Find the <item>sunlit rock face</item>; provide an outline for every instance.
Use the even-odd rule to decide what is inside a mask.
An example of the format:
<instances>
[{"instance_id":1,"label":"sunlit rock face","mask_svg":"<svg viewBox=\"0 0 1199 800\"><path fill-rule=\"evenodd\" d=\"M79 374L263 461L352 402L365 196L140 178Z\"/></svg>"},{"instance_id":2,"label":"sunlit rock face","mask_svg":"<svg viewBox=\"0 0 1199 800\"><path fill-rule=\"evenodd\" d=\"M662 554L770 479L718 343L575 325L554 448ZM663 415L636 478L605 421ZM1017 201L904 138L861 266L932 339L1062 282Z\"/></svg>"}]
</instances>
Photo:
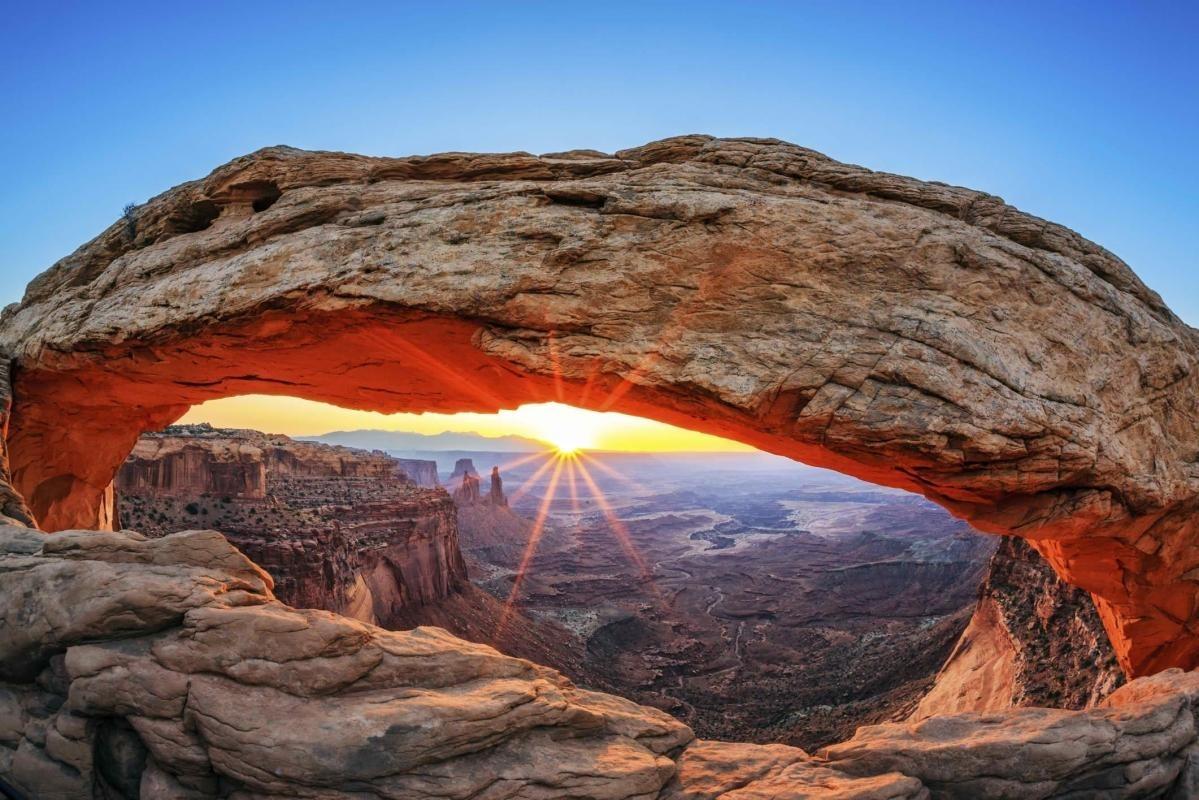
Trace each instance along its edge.
<instances>
[{"instance_id":1,"label":"sunlit rock face","mask_svg":"<svg viewBox=\"0 0 1199 800\"><path fill-rule=\"evenodd\" d=\"M550 400L646 416L751 443L766 450L926 495L986 531L1024 536L1064 578L1092 593L1121 663L1134 675L1199 663L1195 597L1199 590L1196 338L1120 260L1069 230L1019 212L987 194L849 167L787 143L685 136L618 153L467 155L382 159L271 147L155 198L40 276L0 320L0 348L12 355L12 405L3 386L7 463L0 463L0 506L6 519L62 534L6 526L0 534L0 700L4 705L0 774L39 796L274 797L682 797L959 797L963 798L1196 797L1195 673L1168 672L1131 682L1091 711L1024 709L867 728L818 757L736 745L693 751L689 730L659 712L575 688L553 672L435 632L391 633L322 612L296 612L273 599L268 575L211 531L145 541L139 534L65 530L113 525L111 481L141 432L162 427L202 400L242 393L280 393L378 411L485 411Z\"/></svg>"},{"instance_id":2,"label":"sunlit rock face","mask_svg":"<svg viewBox=\"0 0 1199 800\"><path fill-rule=\"evenodd\" d=\"M0 323L0 345L12 353L17 370L9 446L14 481L44 529L111 524L105 490L141 431L160 427L202 400L245 392L286 394L380 411L483 411L548 400L639 414L751 443L770 451L927 495L984 530L1026 536L1064 578L1094 593L1122 664L1136 674L1198 662L1195 504L1199 486L1195 337L1118 258L1067 229L1017 211L989 194L864 170L782 142L688 136L616 153L448 155L391 159L271 147L158 196L40 276Z\"/></svg>"}]
</instances>

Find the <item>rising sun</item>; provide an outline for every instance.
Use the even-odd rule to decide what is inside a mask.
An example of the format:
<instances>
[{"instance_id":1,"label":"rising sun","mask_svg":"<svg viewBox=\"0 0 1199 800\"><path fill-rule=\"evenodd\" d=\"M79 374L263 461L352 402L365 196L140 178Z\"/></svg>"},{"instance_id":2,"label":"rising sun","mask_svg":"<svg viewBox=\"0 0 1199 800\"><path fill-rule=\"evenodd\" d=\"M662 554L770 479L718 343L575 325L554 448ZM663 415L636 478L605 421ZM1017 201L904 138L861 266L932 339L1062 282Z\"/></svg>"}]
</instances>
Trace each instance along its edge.
<instances>
[{"instance_id":1,"label":"rising sun","mask_svg":"<svg viewBox=\"0 0 1199 800\"><path fill-rule=\"evenodd\" d=\"M596 437L594 414L576 408L555 403L549 403L539 408L533 423L538 437L549 444L559 455L571 455L594 445Z\"/></svg>"}]
</instances>

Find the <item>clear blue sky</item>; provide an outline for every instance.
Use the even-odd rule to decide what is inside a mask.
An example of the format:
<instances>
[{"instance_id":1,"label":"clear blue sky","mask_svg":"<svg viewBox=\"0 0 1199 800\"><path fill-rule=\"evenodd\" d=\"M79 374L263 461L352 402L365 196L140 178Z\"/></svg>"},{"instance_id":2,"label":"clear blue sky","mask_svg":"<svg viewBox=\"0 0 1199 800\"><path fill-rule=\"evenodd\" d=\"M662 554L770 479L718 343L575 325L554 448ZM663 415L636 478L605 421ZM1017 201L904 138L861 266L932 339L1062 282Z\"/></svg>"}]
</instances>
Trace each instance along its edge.
<instances>
[{"instance_id":1,"label":"clear blue sky","mask_svg":"<svg viewBox=\"0 0 1199 800\"><path fill-rule=\"evenodd\" d=\"M113 222L127 202L138 202L252 149L271 144L392 155L458 150L542 152L577 147L612 150L686 132L780 137L862 165L991 191L1029 212L1066 224L1118 253L1188 321L1199 326L1199 272L1195 250L1199 211L1199 3L1048 2L594 3L25 3L9 0L0 29L0 304L16 300L31 277Z\"/></svg>"}]
</instances>

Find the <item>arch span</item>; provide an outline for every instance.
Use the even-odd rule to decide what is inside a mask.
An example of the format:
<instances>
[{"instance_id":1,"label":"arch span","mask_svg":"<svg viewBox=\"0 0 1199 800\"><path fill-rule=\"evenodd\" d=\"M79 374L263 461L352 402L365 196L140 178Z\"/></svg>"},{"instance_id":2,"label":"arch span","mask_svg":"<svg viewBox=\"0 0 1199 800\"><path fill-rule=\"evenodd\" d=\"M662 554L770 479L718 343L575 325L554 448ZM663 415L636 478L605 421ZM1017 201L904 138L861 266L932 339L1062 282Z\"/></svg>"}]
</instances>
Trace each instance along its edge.
<instances>
[{"instance_id":1,"label":"arch span","mask_svg":"<svg viewBox=\"0 0 1199 800\"><path fill-rule=\"evenodd\" d=\"M44 529L103 526L111 477L141 431L162 426L202 400L238 393L281 393L379 411L494 410L544 399L637 414L751 443L762 449L926 495L983 530L1030 539L1065 579L1093 592L1123 664L1134 675L1199 663L1199 556L1193 512L1199 496L1199 436L1196 432L1196 336L1118 258L1064 228L1026 215L983 193L868 171L783 142L691 136L608 155L585 150L544 156L455 154L394 160L276 148L256 152L158 196L40 276L0 323L0 344L13 355L14 404L8 438L13 482Z\"/></svg>"}]
</instances>

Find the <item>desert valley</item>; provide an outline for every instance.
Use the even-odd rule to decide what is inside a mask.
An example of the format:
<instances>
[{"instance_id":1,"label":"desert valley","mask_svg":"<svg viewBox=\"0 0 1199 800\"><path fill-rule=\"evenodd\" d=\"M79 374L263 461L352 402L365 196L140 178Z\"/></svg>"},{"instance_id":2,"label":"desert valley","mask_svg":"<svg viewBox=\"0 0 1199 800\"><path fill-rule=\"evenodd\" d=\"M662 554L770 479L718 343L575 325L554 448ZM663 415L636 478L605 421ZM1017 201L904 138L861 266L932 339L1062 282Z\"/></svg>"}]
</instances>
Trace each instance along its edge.
<instances>
[{"instance_id":1,"label":"desert valley","mask_svg":"<svg viewBox=\"0 0 1199 800\"><path fill-rule=\"evenodd\" d=\"M36 278L0 321L0 792L14 797L194 800L757 800L1135 800L1177 800L1199 796L1199 469L1199 337L1107 249L981 192L864 169L779 140L686 135L608 154L593 150L381 158L270 146L132 207L105 232ZM364 428L307 438L197 420L206 403L249 395L317 402L366 414L552 417L563 407L669 424L759 452L606 451L568 424L543 441L395 438Z\"/></svg>"},{"instance_id":2,"label":"desert valley","mask_svg":"<svg viewBox=\"0 0 1199 800\"><path fill-rule=\"evenodd\" d=\"M279 598L295 606L330 610L394 630L435 624L467 639L556 667L587 688L609 691L667 711L707 738L790 743L810 750L848 738L862 725L913 716L972 616L985 578L993 592L1026 594L1026 587L996 581L1013 556L992 561L999 540L976 532L921 498L767 455L748 453L557 453L543 443L518 439L510 451L422 449L445 438L406 435L405 449L386 451L396 434L355 430L304 440L199 424L144 435L116 478L118 524L154 537L205 526L219 530L272 575ZM1072 673L1073 691L1056 678L1038 694L1011 676L997 695L1020 683L1024 704L1048 700L1083 708L1122 683L1113 653L1103 644ZM1085 616L1093 632L1101 628L1087 597L1078 596L1057 613ZM1000 625L1027 624L1032 612L1010 606ZM452 445L489 446L485 437L462 435ZM1029 635L1023 663L1042 657ZM370 450L326 442L379 443Z\"/></svg>"}]
</instances>

